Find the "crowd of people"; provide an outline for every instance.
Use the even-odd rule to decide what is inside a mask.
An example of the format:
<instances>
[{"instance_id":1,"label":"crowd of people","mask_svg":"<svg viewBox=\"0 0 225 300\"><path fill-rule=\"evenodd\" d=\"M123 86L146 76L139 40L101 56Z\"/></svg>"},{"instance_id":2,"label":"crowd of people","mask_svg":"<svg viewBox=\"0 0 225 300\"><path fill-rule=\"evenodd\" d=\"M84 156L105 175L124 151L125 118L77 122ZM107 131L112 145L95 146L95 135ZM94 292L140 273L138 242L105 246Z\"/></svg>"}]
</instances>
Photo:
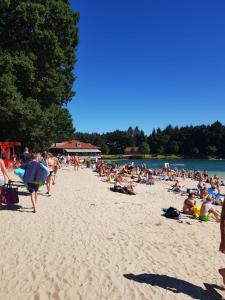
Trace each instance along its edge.
<instances>
[{"instance_id":1,"label":"crowd of people","mask_svg":"<svg viewBox=\"0 0 225 300\"><path fill-rule=\"evenodd\" d=\"M23 153L15 157L14 162L15 173L20 176L26 186L31 198L32 206L34 214L37 208L37 193L41 185L46 185L46 195L50 197L51 195L52 186L56 184L56 175L58 171L62 166L64 160L66 161L65 165L69 166L70 164L74 164L74 169L78 171L79 162L78 157L75 156L70 158L70 162L66 160L69 159L61 155L54 156L53 154L46 151L43 153L37 153L31 154L26 146ZM7 170L5 166L4 159L4 155L0 160L0 194L6 188L6 184L10 184L12 181Z\"/></svg>"},{"instance_id":2,"label":"crowd of people","mask_svg":"<svg viewBox=\"0 0 225 300\"><path fill-rule=\"evenodd\" d=\"M142 184L153 185L158 181L169 181L173 182L169 191L183 195L189 195L184 199L183 207L180 212L186 215L197 217L202 221L214 220L219 221L220 217L220 213L215 209L213 205L221 205L224 199L220 192L220 188L225 183L216 176L211 177L206 170L202 172L198 170L189 170L173 168L166 162L163 168L149 169L143 161L139 166L132 163L121 166L117 166L114 162L107 162L100 159L93 161L85 159L81 160L78 156L65 155L59 155L55 156L48 152L31 154L26 147L24 151L15 162L15 167L21 169L23 174L22 178L31 196L31 200L33 208L33 212L36 212L37 192L41 185L46 185L46 195L51 196L52 187L56 182L56 175L59 169L63 166L68 167L73 166L74 170L78 171L80 165L93 168L103 180L108 182L114 185L109 189L116 192L132 195L136 195L134 189L137 184ZM4 160L0 158L0 192L4 188L6 181L12 181L4 164ZM196 181L196 189L186 188L184 184L186 177ZM199 198L200 204L196 203Z\"/></svg>"},{"instance_id":3,"label":"crowd of people","mask_svg":"<svg viewBox=\"0 0 225 300\"><path fill-rule=\"evenodd\" d=\"M173 168L172 170L167 162L162 168L152 169L147 168L143 161L139 166L133 163L121 166L118 167L115 163L107 162L100 160L96 163L95 170L103 180L114 185L110 190L131 195L135 195L134 187L138 184L154 185L158 181L172 181L174 182L169 190L182 196L187 195L184 201L182 209L179 210L180 213L197 218L201 221L220 220L220 212L216 209L214 205L222 205L224 198L220 191L221 186L225 186L223 180L220 180L218 176L210 176L206 170L202 172L198 170L188 170ZM184 186L186 177L195 181L196 181L196 188L192 189ZM199 205L197 202L198 199Z\"/></svg>"},{"instance_id":4,"label":"crowd of people","mask_svg":"<svg viewBox=\"0 0 225 300\"><path fill-rule=\"evenodd\" d=\"M62 166L67 167L73 166L74 170L77 171L79 170L79 166L92 167L92 161L87 159L79 159L79 157L75 155L54 155L46 151L43 153L37 153L31 154L26 146L24 152L19 154L12 158L13 166L15 170L15 174L19 176L23 181L26 186L31 198L32 206L34 214L37 209L37 193L39 189L42 185L46 186L46 195L50 197L53 185L55 185L56 181L56 175L58 171ZM6 185L13 182L5 166L4 159L4 153L0 159L0 195L3 190L6 189Z\"/></svg>"},{"instance_id":5,"label":"crowd of people","mask_svg":"<svg viewBox=\"0 0 225 300\"><path fill-rule=\"evenodd\" d=\"M59 155L55 156L49 152L30 154L28 148L27 147L20 157L16 159L15 166L17 171L22 171L22 179L30 194L33 212L37 212L37 193L41 185L46 185L46 195L51 197L51 191L53 186L56 182L56 174L60 168L73 166L74 170L78 171L80 166L91 167L100 176L102 180L114 185L110 189L111 191L131 195L135 195L134 187L139 184L154 185L158 182L163 181L171 182L169 191L184 197L183 206L181 210L177 209L171 210L171 207L165 210L165 214L172 211L176 217L181 214L189 217L198 218L201 222L212 221L220 221L221 227L221 238L220 251L225 253L225 214L224 195L221 194L221 187L225 185L223 180L216 176L209 176L208 171L191 170L179 169L175 168L171 169L168 163L161 168L149 169L143 161L139 166L132 163L121 166L117 166L115 162L107 162L100 159L93 160L81 159L76 156L68 156ZM6 182L12 181L4 163L4 159L0 158L0 196L4 189ZM196 188L188 188L185 184L186 177L196 182ZM225 285L225 269L220 269L219 272L223 279ZM216 208L215 205L223 205L221 214Z\"/></svg>"}]
</instances>

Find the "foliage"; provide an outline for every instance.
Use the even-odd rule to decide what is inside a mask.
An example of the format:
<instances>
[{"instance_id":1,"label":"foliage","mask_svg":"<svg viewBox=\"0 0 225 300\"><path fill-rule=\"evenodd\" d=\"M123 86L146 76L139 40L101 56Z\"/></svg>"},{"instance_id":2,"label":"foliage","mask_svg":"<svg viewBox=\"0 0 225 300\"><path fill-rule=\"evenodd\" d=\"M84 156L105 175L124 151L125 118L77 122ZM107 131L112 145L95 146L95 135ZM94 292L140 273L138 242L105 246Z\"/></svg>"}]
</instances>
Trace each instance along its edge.
<instances>
[{"instance_id":1,"label":"foliage","mask_svg":"<svg viewBox=\"0 0 225 300\"><path fill-rule=\"evenodd\" d=\"M218 121L210 125L190 126L180 127L180 128L169 125L163 130L161 129L153 129L152 133L147 137L142 130L141 130L136 126L135 128L129 127L127 131L120 131L118 130L100 135L100 134L77 133L76 137L82 140L93 143L97 137L97 146L102 147L108 146L108 153L113 154L123 154L125 148L128 147L139 146L139 151L146 142L150 146L151 154L159 155L174 154L182 156L201 157L208 156L221 157L225 158L225 126Z\"/></svg>"},{"instance_id":2,"label":"foliage","mask_svg":"<svg viewBox=\"0 0 225 300\"><path fill-rule=\"evenodd\" d=\"M148 143L146 142L142 142L139 147L139 153L142 154L149 154L150 152L150 147Z\"/></svg>"},{"instance_id":3,"label":"foliage","mask_svg":"<svg viewBox=\"0 0 225 300\"><path fill-rule=\"evenodd\" d=\"M72 88L75 78L72 72L76 59L75 54L75 50L78 43L78 32L77 25L79 18L78 14L72 12L67 1L59 0L37 0L33 1L29 0L24 1L12 0L2 0L0 4L0 129L0 140L18 140L36 150L40 150L52 143L66 139L72 139L74 132L72 119L65 105L70 101L74 95Z\"/></svg>"}]
</instances>

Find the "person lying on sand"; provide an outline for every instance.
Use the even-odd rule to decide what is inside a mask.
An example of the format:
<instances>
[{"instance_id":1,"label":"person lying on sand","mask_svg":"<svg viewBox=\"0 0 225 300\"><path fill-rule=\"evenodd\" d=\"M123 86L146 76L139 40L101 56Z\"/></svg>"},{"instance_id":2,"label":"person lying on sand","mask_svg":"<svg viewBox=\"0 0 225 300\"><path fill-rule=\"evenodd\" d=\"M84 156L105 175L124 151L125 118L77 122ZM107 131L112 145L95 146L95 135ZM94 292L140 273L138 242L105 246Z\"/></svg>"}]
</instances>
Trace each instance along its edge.
<instances>
[{"instance_id":1,"label":"person lying on sand","mask_svg":"<svg viewBox=\"0 0 225 300\"><path fill-rule=\"evenodd\" d=\"M199 219L202 221L211 221L213 219L218 222L220 219L220 213L216 210L214 208L212 204L212 197L209 195L208 195L205 202L204 200L201 207Z\"/></svg>"},{"instance_id":2,"label":"person lying on sand","mask_svg":"<svg viewBox=\"0 0 225 300\"><path fill-rule=\"evenodd\" d=\"M183 207L183 213L189 215L193 215L194 213L194 207L196 203L196 202L193 198L193 193L189 193L188 197L189 198L185 199Z\"/></svg>"},{"instance_id":3,"label":"person lying on sand","mask_svg":"<svg viewBox=\"0 0 225 300\"><path fill-rule=\"evenodd\" d=\"M123 178L119 173L115 180L115 183L113 188L109 188L113 191L116 192L118 192L126 194L135 195L134 191L133 187L134 189L134 183L131 181L127 183L126 184Z\"/></svg>"},{"instance_id":4,"label":"person lying on sand","mask_svg":"<svg viewBox=\"0 0 225 300\"><path fill-rule=\"evenodd\" d=\"M108 176L107 177L107 182L109 182L114 181L114 180L116 177L117 176L116 171L112 170Z\"/></svg>"}]
</instances>

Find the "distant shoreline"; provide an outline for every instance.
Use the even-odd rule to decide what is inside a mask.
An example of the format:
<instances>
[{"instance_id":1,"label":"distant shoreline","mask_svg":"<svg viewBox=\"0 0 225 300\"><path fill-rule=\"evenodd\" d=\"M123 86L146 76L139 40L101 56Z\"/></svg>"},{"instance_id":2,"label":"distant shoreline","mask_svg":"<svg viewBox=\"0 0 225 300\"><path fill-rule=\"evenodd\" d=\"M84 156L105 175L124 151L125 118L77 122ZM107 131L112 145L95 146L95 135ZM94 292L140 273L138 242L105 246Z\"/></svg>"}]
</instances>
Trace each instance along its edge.
<instances>
[{"instance_id":1,"label":"distant shoreline","mask_svg":"<svg viewBox=\"0 0 225 300\"><path fill-rule=\"evenodd\" d=\"M208 157L189 157L173 155L164 155L146 154L147 155L139 154L126 155L120 154L116 154L118 155L101 155L102 159L109 160L115 160L134 159L146 159L165 160L172 160L191 159L198 159L202 160L206 159L207 160L222 160L222 158Z\"/></svg>"}]
</instances>

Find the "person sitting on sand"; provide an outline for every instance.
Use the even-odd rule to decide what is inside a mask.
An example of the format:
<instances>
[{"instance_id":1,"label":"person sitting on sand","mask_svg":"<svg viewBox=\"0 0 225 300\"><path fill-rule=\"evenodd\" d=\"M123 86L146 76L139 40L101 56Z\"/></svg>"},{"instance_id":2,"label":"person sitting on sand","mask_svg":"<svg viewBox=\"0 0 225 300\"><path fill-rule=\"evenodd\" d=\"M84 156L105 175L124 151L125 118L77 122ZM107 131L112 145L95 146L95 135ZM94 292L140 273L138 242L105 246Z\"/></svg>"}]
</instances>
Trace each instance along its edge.
<instances>
[{"instance_id":1,"label":"person sitting on sand","mask_svg":"<svg viewBox=\"0 0 225 300\"><path fill-rule=\"evenodd\" d=\"M205 181L207 180L208 176L208 171L206 170L204 170L202 174L203 177Z\"/></svg>"},{"instance_id":2,"label":"person sitting on sand","mask_svg":"<svg viewBox=\"0 0 225 300\"><path fill-rule=\"evenodd\" d=\"M199 192L200 194L200 192L203 188L204 187L204 183L203 180L200 180L198 183L197 188Z\"/></svg>"},{"instance_id":3,"label":"person sitting on sand","mask_svg":"<svg viewBox=\"0 0 225 300\"><path fill-rule=\"evenodd\" d=\"M206 198L208 195L208 190L205 184L204 185L203 187L200 191L200 198L202 199L206 199Z\"/></svg>"},{"instance_id":4,"label":"person sitting on sand","mask_svg":"<svg viewBox=\"0 0 225 300\"><path fill-rule=\"evenodd\" d=\"M194 207L196 203L196 202L193 198L193 193L189 193L188 197L189 198L185 199L183 207L183 213L189 215L193 215L194 213Z\"/></svg>"},{"instance_id":5,"label":"person sitting on sand","mask_svg":"<svg viewBox=\"0 0 225 300\"><path fill-rule=\"evenodd\" d=\"M212 184L210 188L208 189L208 193L210 196L211 194L213 198L216 198L219 192L218 191L215 184Z\"/></svg>"},{"instance_id":6,"label":"person sitting on sand","mask_svg":"<svg viewBox=\"0 0 225 300\"><path fill-rule=\"evenodd\" d=\"M138 173L138 177L137 182L140 183L145 183L146 181L145 175L145 171L141 170L139 174Z\"/></svg>"},{"instance_id":7,"label":"person sitting on sand","mask_svg":"<svg viewBox=\"0 0 225 300\"><path fill-rule=\"evenodd\" d=\"M181 186L178 180L176 180L175 184L170 187L172 187L172 191L179 192L181 191Z\"/></svg>"},{"instance_id":8,"label":"person sitting on sand","mask_svg":"<svg viewBox=\"0 0 225 300\"><path fill-rule=\"evenodd\" d=\"M147 174L147 183L150 185L154 185L155 183L155 179L154 179L152 171L149 171Z\"/></svg>"},{"instance_id":9,"label":"person sitting on sand","mask_svg":"<svg viewBox=\"0 0 225 300\"><path fill-rule=\"evenodd\" d=\"M209 194L206 199L206 201L203 201L200 211L200 214L199 219L202 221L211 221L211 219L218 221L220 220L220 213L216 210L214 208L212 204L212 198Z\"/></svg>"}]
</instances>

